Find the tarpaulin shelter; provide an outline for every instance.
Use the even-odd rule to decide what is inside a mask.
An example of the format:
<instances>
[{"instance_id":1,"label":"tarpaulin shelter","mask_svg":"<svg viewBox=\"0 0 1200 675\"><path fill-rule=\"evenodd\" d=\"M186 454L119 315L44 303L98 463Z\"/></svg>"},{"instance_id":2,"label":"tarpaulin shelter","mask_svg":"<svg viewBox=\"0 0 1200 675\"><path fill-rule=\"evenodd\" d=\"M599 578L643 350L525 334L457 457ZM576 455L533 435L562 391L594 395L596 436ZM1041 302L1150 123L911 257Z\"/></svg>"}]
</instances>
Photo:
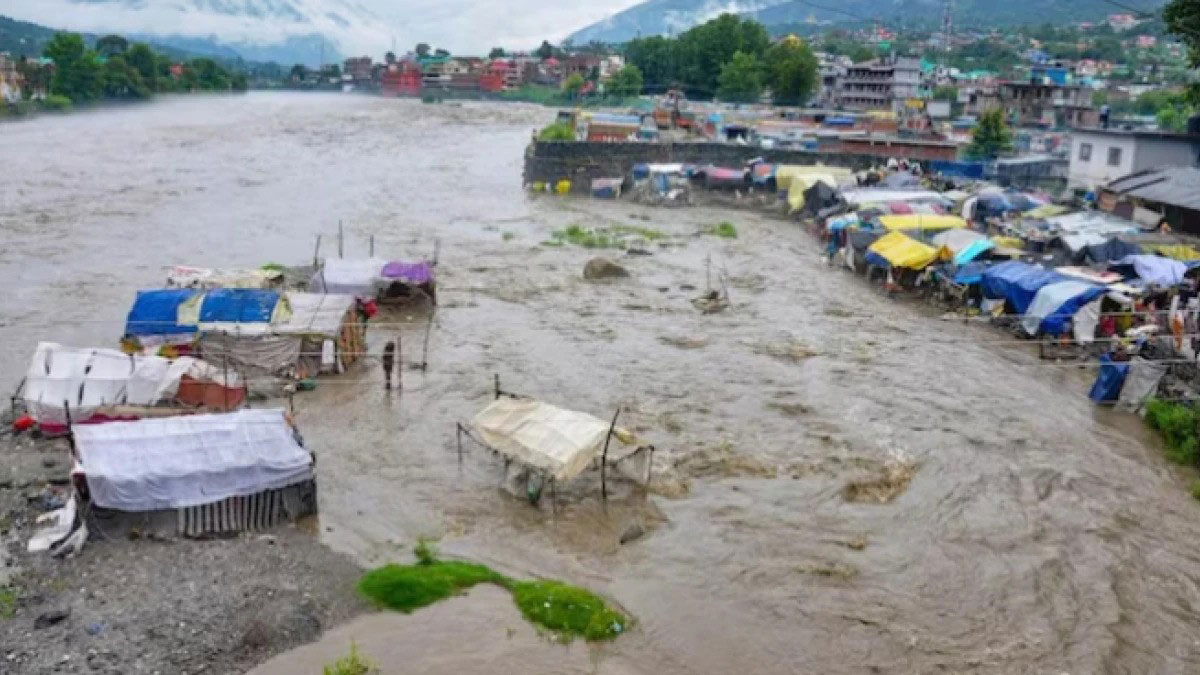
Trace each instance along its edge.
<instances>
[{"instance_id":1,"label":"tarpaulin shelter","mask_svg":"<svg viewBox=\"0 0 1200 675\"><path fill-rule=\"evenodd\" d=\"M1146 244L1141 247L1150 252L1159 254L1166 257L1183 262L1190 262L1200 260L1200 251L1191 245L1183 244Z\"/></svg>"},{"instance_id":2,"label":"tarpaulin shelter","mask_svg":"<svg viewBox=\"0 0 1200 675\"><path fill-rule=\"evenodd\" d=\"M188 408L202 407L223 410L238 408L245 401L245 388L236 373L228 373L202 360L186 357L170 360L156 356L131 355L110 349L65 347L56 343L40 342L35 350L19 394L28 412L46 433L61 433L69 422L84 424L120 418L134 418L152 414L170 413L172 409L146 410L169 402Z\"/></svg>"},{"instance_id":3,"label":"tarpaulin shelter","mask_svg":"<svg viewBox=\"0 0 1200 675\"><path fill-rule=\"evenodd\" d=\"M967 227L966 221L957 216L949 215L925 214L914 214L910 215L890 215L880 216L878 220L885 229L891 231L908 231L913 230L936 231Z\"/></svg>"},{"instance_id":4,"label":"tarpaulin shelter","mask_svg":"<svg viewBox=\"0 0 1200 675\"><path fill-rule=\"evenodd\" d=\"M1131 255L1114 262L1112 268L1127 274L1131 272L1148 284L1160 286L1171 286L1181 283L1188 270L1188 266L1181 262L1164 257L1151 255Z\"/></svg>"},{"instance_id":5,"label":"tarpaulin shelter","mask_svg":"<svg viewBox=\"0 0 1200 675\"><path fill-rule=\"evenodd\" d=\"M620 197L623 183L623 179L619 178L597 178L592 180L591 187L592 198L611 199L616 199Z\"/></svg>"},{"instance_id":6,"label":"tarpaulin shelter","mask_svg":"<svg viewBox=\"0 0 1200 675\"><path fill-rule=\"evenodd\" d=\"M308 290L320 293L343 294L364 298L374 297L383 284L380 272L389 261L379 258L350 259L336 258L326 258L311 280Z\"/></svg>"},{"instance_id":7,"label":"tarpaulin shelter","mask_svg":"<svg viewBox=\"0 0 1200 675\"><path fill-rule=\"evenodd\" d=\"M1077 312L1093 300L1105 293L1104 287L1072 279L1046 284L1038 290L1022 319L1022 327L1030 337L1039 334L1060 335L1066 332L1066 327Z\"/></svg>"},{"instance_id":8,"label":"tarpaulin shelter","mask_svg":"<svg viewBox=\"0 0 1200 675\"><path fill-rule=\"evenodd\" d=\"M794 186L802 198L803 191L815 182L809 177L824 181L832 187L838 187L844 185L852 185L856 182L852 171L844 168L818 165L775 165L773 177L775 188L782 198L788 199ZM795 179L801 180L793 186Z\"/></svg>"},{"instance_id":9,"label":"tarpaulin shelter","mask_svg":"<svg viewBox=\"0 0 1200 675\"><path fill-rule=\"evenodd\" d=\"M77 427L74 432L78 460L72 473L85 477L91 502L103 508L134 512L189 508L296 485L313 479L313 455L299 445L283 410L248 409L230 413L180 416Z\"/></svg>"},{"instance_id":10,"label":"tarpaulin shelter","mask_svg":"<svg viewBox=\"0 0 1200 675\"><path fill-rule=\"evenodd\" d=\"M1115 362L1109 354L1102 354L1099 358L1101 365L1094 383L1089 393L1089 397L1093 402L1113 404L1119 399L1123 385L1129 371L1128 363Z\"/></svg>"},{"instance_id":11,"label":"tarpaulin shelter","mask_svg":"<svg viewBox=\"0 0 1200 675\"><path fill-rule=\"evenodd\" d=\"M835 186L831 186L822 181L818 181L812 185L803 193L804 201L804 209L810 214L818 214L843 204Z\"/></svg>"},{"instance_id":12,"label":"tarpaulin shelter","mask_svg":"<svg viewBox=\"0 0 1200 675\"><path fill-rule=\"evenodd\" d=\"M697 168L693 174L693 178L702 183L707 189L737 189L744 188L749 185L748 174L745 169L720 167L709 165Z\"/></svg>"},{"instance_id":13,"label":"tarpaulin shelter","mask_svg":"<svg viewBox=\"0 0 1200 675\"><path fill-rule=\"evenodd\" d=\"M948 255L946 249L932 247L911 238L901 232L893 231L881 237L870 245L866 258L867 263L886 267L921 270L937 260Z\"/></svg>"},{"instance_id":14,"label":"tarpaulin shelter","mask_svg":"<svg viewBox=\"0 0 1200 675\"><path fill-rule=\"evenodd\" d=\"M1120 260L1130 256L1140 255L1143 251L1138 244L1125 241L1112 236L1101 243L1089 243L1081 247L1075 252L1074 261L1078 264L1096 265ZM1087 237L1096 235L1075 235Z\"/></svg>"},{"instance_id":15,"label":"tarpaulin shelter","mask_svg":"<svg viewBox=\"0 0 1200 675\"><path fill-rule=\"evenodd\" d=\"M125 334L138 337L157 336L164 339L182 336L185 341L193 337L197 330L195 325L180 325L178 317L178 311L181 304L198 295L198 291L190 289L139 290L127 317Z\"/></svg>"},{"instance_id":16,"label":"tarpaulin shelter","mask_svg":"<svg viewBox=\"0 0 1200 675\"><path fill-rule=\"evenodd\" d=\"M615 427L616 417L610 423L586 413L568 410L530 398L503 396L498 397L473 418L472 427L478 435L477 441L506 458L506 472L510 462L524 468L527 484L526 492L534 502L541 491L540 486L533 490L527 480L535 475L553 484L575 478L590 466L600 465L602 490L605 495L604 470L610 465L633 479L648 480L653 450L652 446L639 447L633 435L626 430ZM466 429L459 424L460 433Z\"/></svg>"},{"instance_id":17,"label":"tarpaulin shelter","mask_svg":"<svg viewBox=\"0 0 1200 675\"><path fill-rule=\"evenodd\" d=\"M1025 314L1037 293L1043 286L1065 280L1061 274L1043 267L1018 261L1011 261L992 266L983 272L981 280L981 287L985 298L1000 299L1006 300L1017 314Z\"/></svg>"},{"instance_id":18,"label":"tarpaulin shelter","mask_svg":"<svg viewBox=\"0 0 1200 675\"><path fill-rule=\"evenodd\" d=\"M933 202L946 204L948 200L940 193L927 190L916 190L869 188L850 188L841 190L842 198L853 208L864 204L873 203L903 202L907 203L920 202Z\"/></svg>"},{"instance_id":19,"label":"tarpaulin shelter","mask_svg":"<svg viewBox=\"0 0 1200 675\"><path fill-rule=\"evenodd\" d=\"M941 232L933 236L929 242L935 246L946 247L953 255L953 261L955 265L963 265L972 261L993 248L994 244L986 235L966 228L957 228Z\"/></svg>"},{"instance_id":20,"label":"tarpaulin shelter","mask_svg":"<svg viewBox=\"0 0 1200 675\"><path fill-rule=\"evenodd\" d=\"M222 270L187 266L174 266L167 273L166 288L212 289L217 288L245 288L268 289L281 287L285 281L282 270L273 269Z\"/></svg>"}]
</instances>

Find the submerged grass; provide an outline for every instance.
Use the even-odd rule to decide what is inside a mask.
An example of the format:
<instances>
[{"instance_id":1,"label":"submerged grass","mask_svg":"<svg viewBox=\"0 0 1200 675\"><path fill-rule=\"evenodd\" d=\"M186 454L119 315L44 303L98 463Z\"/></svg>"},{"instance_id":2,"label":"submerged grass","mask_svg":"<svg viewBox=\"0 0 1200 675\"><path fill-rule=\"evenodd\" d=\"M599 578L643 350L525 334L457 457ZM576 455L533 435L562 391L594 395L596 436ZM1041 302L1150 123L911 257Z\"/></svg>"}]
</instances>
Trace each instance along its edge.
<instances>
[{"instance_id":1,"label":"submerged grass","mask_svg":"<svg viewBox=\"0 0 1200 675\"><path fill-rule=\"evenodd\" d=\"M1190 406L1153 399L1147 403L1145 421L1162 435L1166 445L1165 453L1168 459L1178 464L1196 466L1200 460L1200 440L1197 436L1197 428L1198 418L1196 409Z\"/></svg>"},{"instance_id":2,"label":"submerged grass","mask_svg":"<svg viewBox=\"0 0 1200 675\"><path fill-rule=\"evenodd\" d=\"M543 245L560 246L568 243L573 245L591 249L628 248L631 239L640 238L650 241L659 241L667 236L662 232L651 228L629 225L620 225L609 228L585 228L577 224L571 224L564 229L551 232L551 240L543 242Z\"/></svg>"},{"instance_id":3,"label":"submerged grass","mask_svg":"<svg viewBox=\"0 0 1200 675\"><path fill-rule=\"evenodd\" d=\"M6 620L12 619L15 614L17 596L17 592L14 588L6 587L0 587L0 619Z\"/></svg>"},{"instance_id":4,"label":"submerged grass","mask_svg":"<svg viewBox=\"0 0 1200 675\"><path fill-rule=\"evenodd\" d=\"M708 233L722 238L733 239L738 238L738 232L735 226L726 220L708 229Z\"/></svg>"},{"instance_id":5,"label":"submerged grass","mask_svg":"<svg viewBox=\"0 0 1200 675\"><path fill-rule=\"evenodd\" d=\"M333 663L323 667L323 675L368 675L378 672L374 665L360 654L356 644L352 642L349 654Z\"/></svg>"},{"instance_id":6,"label":"submerged grass","mask_svg":"<svg viewBox=\"0 0 1200 675\"><path fill-rule=\"evenodd\" d=\"M422 540L414 550L418 563L410 565L389 564L365 573L358 585L358 591L380 607L408 613L464 591L478 584L492 583L510 591L518 607L527 620L557 633L565 642L579 636L589 640L605 640L614 638L629 627L631 620L621 613L608 607L603 599L587 590L558 582L544 580L522 581L509 578L483 565L468 562L439 560L432 545Z\"/></svg>"}]
</instances>

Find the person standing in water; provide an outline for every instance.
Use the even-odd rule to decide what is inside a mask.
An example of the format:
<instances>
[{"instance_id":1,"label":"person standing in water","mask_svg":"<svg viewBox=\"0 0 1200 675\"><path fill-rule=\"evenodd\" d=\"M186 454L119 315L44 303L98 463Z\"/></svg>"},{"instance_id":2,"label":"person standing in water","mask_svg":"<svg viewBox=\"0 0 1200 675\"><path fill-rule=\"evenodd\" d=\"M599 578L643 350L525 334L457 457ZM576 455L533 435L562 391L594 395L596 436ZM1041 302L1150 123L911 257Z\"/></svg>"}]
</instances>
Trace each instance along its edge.
<instances>
[{"instance_id":1,"label":"person standing in water","mask_svg":"<svg viewBox=\"0 0 1200 675\"><path fill-rule=\"evenodd\" d=\"M396 347L395 342L389 341L385 346L382 359L382 364L385 376L385 389L390 391L393 368L395 364L395 355Z\"/></svg>"}]
</instances>

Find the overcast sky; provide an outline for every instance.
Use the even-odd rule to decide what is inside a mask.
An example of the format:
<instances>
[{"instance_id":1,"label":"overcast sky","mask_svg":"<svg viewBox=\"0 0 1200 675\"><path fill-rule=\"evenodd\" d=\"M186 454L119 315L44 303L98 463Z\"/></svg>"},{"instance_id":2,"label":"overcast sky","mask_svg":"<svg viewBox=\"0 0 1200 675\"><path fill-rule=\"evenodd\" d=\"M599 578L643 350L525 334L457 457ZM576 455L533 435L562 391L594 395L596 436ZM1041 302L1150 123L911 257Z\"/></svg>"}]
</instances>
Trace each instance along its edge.
<instances>
[{"instance_id":1,"label":"overcast sky","mask_svg":"<svg viewBox=\"0 0 1200 675\"><path fill-rule=\"evenodd\" d=\"M59 28L96 32L104 31L207 36L215 34L227 39L276 42L290 34L320 32L337 39L344 54L382 54L395 41L398 53L408 51L420 40L459 53L485 53L492 45L518 49L534 47L546 38L556 42L578 29L635 4L640 0L603 0L599 2L540 0L223 0L224 6L240 6L258 9L289 3L307 17L316 17L310 24L282 18L261 19L246 15L232 17L201 8L211 4L205 0L0 0L0 14ZM329 12L349 19L350 25L345 27L326 17Z\"/></svg>"}]
</instances>

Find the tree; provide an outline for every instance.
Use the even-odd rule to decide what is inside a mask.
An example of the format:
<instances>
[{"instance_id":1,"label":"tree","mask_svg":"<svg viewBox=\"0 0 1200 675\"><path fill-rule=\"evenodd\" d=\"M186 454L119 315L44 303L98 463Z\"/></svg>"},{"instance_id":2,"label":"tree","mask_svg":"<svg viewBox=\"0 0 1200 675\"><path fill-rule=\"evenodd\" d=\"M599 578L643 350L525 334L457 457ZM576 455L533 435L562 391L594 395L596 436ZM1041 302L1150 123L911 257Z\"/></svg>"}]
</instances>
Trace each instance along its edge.
<instances>
[{"instance_id":1,"label":"tree","mask_svg":"<svg viewBox=\"0 0 1200 675\"><path fill-rule=\"evenodd\" d=\"M636 65L630 64L613 74L607 85L606 91L616 97L634 97L640 95L643 87L643 74Z\"/></svg>"},{"instance_id":2,"label":"tree","mask_svg":"<svg viewBox=\"0 0 1200 675\"><path fill-rule=\"evenodd\" d=\"M389 65L396 63L397 58L394 52L388 51L385 55L385 62Z\"/></svg>"},{"instance_id":3,"label":"tree","mask_svg":"<svg viewBox=\"0 0 1200 675\"><path fill-rule=\"evenodd\" d=\"M103 93L103 77L102 66L96 52L86 49L81 35L70 33L57 33L44 48L43 54L54 62L54 73L51 85L52 92L68 97L74 102L87 102L99 99Z\"/></svg>"},{"instance_id":4,"label":"tree","mask_svg":"<svg viewBox=\"0 0 1200 675\"><path fill-rule=\"evenodd\" d=\"M490 50L488 57L490 59L500 59L506 57L506 51L501 47L495 47Z\"/></svg>"},{"instance_id":5,"label":"tree","mask_svg":"<svg viewBox=\"0 0 1200 675\"><path fill-rule=\"evenodd\" d=\"M687 88L704 95L712 95L718 88L721 70L739 52L751 57L756 61L764 55L770 43L766 29L758 22L727 13L683 33L679 38L675 56L681 61L679 76Z\"/></svg>"},{"instance_id":6,"label":"tree","mask_svg":"<svg viewBox=\"0 0 1200 675\"><path fill-rule=\"evenodd\" d=\"M113 55L104 63L103 76L103 92L105 97L117 99L134 99L150 97L151 92L145 85L138 72L127 64L123 56Z\"/></svg>"},{"instance_id":7,"label":"tree","mask_svg":"<svg viewBox=\"0 0 1200 675\"><path fill-rule=\"evenodd\" d=\"M780 41L767 50L765 57L766 83L771 90L774 102L780 105L801 105L807 101L816 87L818 67L816 58L806 43L798 37L792 35Z\"/></svg>"},{"instance_id":8,"label":"tree","mask_svg":"<svg viewBox=\"0 0 1200 675\"><path fill-rule=\"evenodd\" d=\"M544 61L552 57L554 53L554 47L548 41L544 40L537 50L535 50L534 54Z\"/></svg>"},{"instance_id":9,"label":"tree","mask_svg":"<svg viewBox=\"0 0 1200 675\"><path fill-rule=\"evenodd\" d=\"M415 52L418 57L423 58L428 57L432 49L430 45L426 43L422 42L417 44L415 48ZM394 61L394 54L393 59Z\"/></svg>"},{"instance_id":10,"label":"tree","mask_svg":"<svg viewBox=\"0 0 1200 675\"><path fill-rule=\"evenodd\" d=\"M574 73L567 78L562 84L562 88L565 93L572 98L575 98L586 83L586 81L582 75L578 73Z\"/></svg>"},{"instance_id":11,"label":"tree","mask_svg":"<svg viewBox=\"0 0 1200 675\"><path fill-rule=\"evenodd\" d=\"M720 70L718 80L717 97L724 101L743 103L751 103L756 102L761 98L763 87L762 66L756 57L751 54L736 52L729 61Z\"/></svg>"},{"instance_id":12,"label":"tree","mask_svg":"<svg viewBox=\"0 0 1200 675\"><path fill-rule=\"evenodd\" d=\"M149 46L143 43L134 43L123 56L125 60L138 74L147 87L154 91L159 91L155 54Z\"/></svg>"},{"instance_id":13,"label":"tree","mask_svg":"<svg viewBox=\"0 0 1200 675\"><path fill-rule=\"evenodd\" d=\"M626 44L625 53L627 63L636 66L642 72L646 85L652 89L665 90L675 86L677 77L675 53L677 42L661 36L635 39Z\"/></svg>"},{"instance_id":14,"label":"tree","mask_svg":"<svg viewBox=\"0 0 1200 675\"><path fill-rule=\"evenodd\" d=\"M446 57L450 56L450 53L447 49L439 48L434 51L436 57Z\"/></svg>"},{"instance_id":15,"label":"tree","mask_svg":"<svg viewBox=\"0 0 1200 675\"><path fill-rule=\"evenodd\" d=\"M1012 134L1004 118L1003 110L998 107L984 112L980 116L972 135L972 142L966 149L966 154L969 158L991 160L1012 149Z\"/></svg>"},{"instance_id":16,"label":"tree","mask_svg":"<svg viewBox=\"0 0 1200 675\"><path fill-rule=\"evenodd\" d=\"M1171 0L1163 9L1163 18L1167 31L1175 35L1187 46L1189 63L1192 68L1200 67L1200 3L1195 0ZM1192 83L1188 89L1189 96L1194 103L1200 102L1200 84Z\"/></svg>"},{"instance_id":17,"label":"tree","mask_svg":"<svg viewBox=\"0 0 1200 675\"><path fill-rule=\"evenodd\" d=\"M129 43L124 37L113 34L102 37L96 42L95 49L98 53L106 58L118 55L123 55L129 49Z\"/></svg>"}]
</instances>

